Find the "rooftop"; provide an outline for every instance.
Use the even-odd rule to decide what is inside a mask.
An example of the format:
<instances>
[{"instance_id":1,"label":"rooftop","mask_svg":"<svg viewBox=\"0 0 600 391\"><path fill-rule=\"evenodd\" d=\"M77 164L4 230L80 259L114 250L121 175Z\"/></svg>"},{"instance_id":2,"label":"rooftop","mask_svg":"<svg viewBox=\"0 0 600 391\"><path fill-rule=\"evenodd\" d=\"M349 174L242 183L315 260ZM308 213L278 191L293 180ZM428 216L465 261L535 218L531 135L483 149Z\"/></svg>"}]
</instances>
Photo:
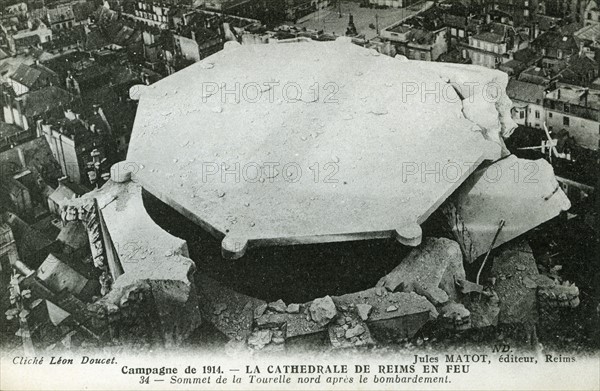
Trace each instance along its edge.
<instances>
[{"instance_id":1,"label":"rooftop","mask_svg":"<svg viewBox=\"0 0 600 391\"><path fill-rule=\"evenodd\" d=\"M29 92L24 95L24 114L27 116L36 116L47 112L57 107L64 106L69 106L71 103L73 98L70 93L56 86L50 86L38 90Z\"/></svg>"},{"instance_id":2,"label":"rooftop","mask_svg":"<svg viewBox=\"0 0 600 391\"><path fill-rule=\"evenodd\" d=\"M57 77L52 71L43 66L32 64L33 65L20 64L16 71L15 71L11 77L12 80L16 81L25 86L29 88L33 87L37 82L41 80L46 81L50 81Z\"/></svg>"},{"instance_id":3,"label":"rooftop","mask_svg":"<svg viewBox=\"0 0 600 391\"><path fill-rule=\"evenodd\" d=\"M600 24L591 24L586 26L574 33L576 37L582 40L596 42L600 40Z\"/></svg>"},{"instance_id":4,"label":"rooftop","mask_svg":"<svg viewBox=\"0 0 600 391\"><path fill-rule=\"evenodd\" d=\"M247 245L262 245L327 242L394 237L402 243L413 244L420 241L420 225L469 173L464 169L454 181L422 181L420 174L403 179L404 167L434 167L442 160L477 166L498 147L473 130L475 123L464 117L460 98L439 101L433 96L401 96L401 86L408 81L428 84L428 90L440 81L417 62L404 62L352 44L344 37L334 42L309 42L289 44L245 45L228 44L225 49L148 87L140 86L141 95L127 159L141 168L134 174L144 188L223 241L223 253L234 258L243 255ZM233 96L211 88L223 84L229 89L255 86L252 94ZM324 92L317 97L311 92L316 84ZM338 72L352 63L352 72ZM244 73L239 73L239 63L246 64ZM294 83L294 89L284 87L286 83Z\"/></svg>"},{"instance_id":5,"label":"rooftop","mask_svg":"<svg viewBox=\"0 0 600 391\"><path fill-rule=\"evenodd\" d=\"M51 24L58 23L66 21L73 20L75 17L72 6L70 5L61 5L55 8L48 8L47 15L48 19Z\"/></svg>"},{"instance_id":6,"label":"rooftop","mask_svg":"<svg viewBox=\"0 0 600 391\"><path fill-rule=\"evenodd\" d=\"M525 64L530 64L536 61L537 60L542 58L541 56L537 54L534 50L528 47L514 52L512 57L516 60L521 62Z\"/></svg>"},{"instance_id":7,"label":"rooftop","mask_svg":"<svg viewBox=\"0 0 600 391\"><path fill-rule=\"evenodd\" d=\"M479 40L481 41L499 44L504 42L504 36L493 32L483 32L481 33L473 36L473 39Z\"/></svg>"},{"instance_id":8,"label":"rooftop","mask_svg":"<svg viewBox=\"0 0 600 391\"><path fill-rule=\"evenodd\" d=\"M575 105L586 106L587 102L587 107L594 108L597 110L600 108L600 91L588 90L586 88L563 86L548 93L547 98Z\"/></svg>"},{"instance_id":9,"label":"rooftop","mask_svg":"<svg viewBox=\"0 0 600 391\"><path fill-rule=\"evenodd\" d=\"M515 79L511 79L508 84L507 89L507 94L511 99L520 101L525 102L537 104L542 105L545 93L545 87L537 84L520 81Z\"/></svg>"},{"instance_id":10,"label":"rooftop","mask_svg":"<svg viewBox=\"0 0 600 391\"><path fill-rule=\"evenodd\" d=\"M559 49L565 52L572 51L576 51L580 48L578 44L573 36L574 35L569 35L557 30L550 30L539 35L536 39L532 41L532 45L537 46L542 48L546 48Z\"/></svg>"},{"instance_id":11,"label":"rooftop","mask_svg":"<svg viewBox=\"0 0 600 391\"><path fill-rule=\"evenodd\" d=\"M60 170L60 166L53 155L47 140L43 137L39 137L29 141L18 145L13 148L0 153L0 173L7 175L12 175L27 169L34 169L41 173L45 173L44 180L52 182L61 176ZM21 156L25 158L24 163L21 159Z\"/></svg>"}]
</instances>

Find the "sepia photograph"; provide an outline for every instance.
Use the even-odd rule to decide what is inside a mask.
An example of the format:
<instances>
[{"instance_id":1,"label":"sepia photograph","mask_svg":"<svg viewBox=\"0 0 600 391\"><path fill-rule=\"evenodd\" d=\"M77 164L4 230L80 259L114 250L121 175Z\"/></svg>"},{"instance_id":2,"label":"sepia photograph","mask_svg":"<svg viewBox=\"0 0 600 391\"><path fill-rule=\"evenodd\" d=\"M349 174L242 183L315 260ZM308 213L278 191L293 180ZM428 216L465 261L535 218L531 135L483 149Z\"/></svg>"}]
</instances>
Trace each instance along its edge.
<instances>
[{"instance_id":1,"label":"sepia photograph","mask_svg":"<svg viewBox=\"0 0 600 391\"><path fill-rule=\"evenodd\" d=\"M600 0L0 0L0 390L600 390L600 197L595 189L600 183Z\"/></svg>"}]
</instances>

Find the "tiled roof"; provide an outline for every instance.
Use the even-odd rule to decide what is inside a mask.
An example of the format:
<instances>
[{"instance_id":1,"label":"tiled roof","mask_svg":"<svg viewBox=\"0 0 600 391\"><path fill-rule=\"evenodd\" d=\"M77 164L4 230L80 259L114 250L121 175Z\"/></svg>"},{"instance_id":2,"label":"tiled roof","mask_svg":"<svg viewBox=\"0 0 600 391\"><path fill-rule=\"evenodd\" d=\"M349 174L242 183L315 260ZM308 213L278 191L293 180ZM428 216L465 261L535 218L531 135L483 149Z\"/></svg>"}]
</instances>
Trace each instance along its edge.
<instances>
[{"instance_id":1,"label":"tiled roof","mask_svg":"<svg viewBox=\"0 0 600 391\"><path fill-rule=\"evenodd\" d=\"M578 45L575 38L571 35L566 35L559 31L547 31L536 38L531 44L541 47L560 49L564 51L573 50L578 50Z\"/></svg>"},{"instance_id":2,"label":"tiled roof","mask_svg":"<svg viewBox=\"0 0 600 391\"><path fill-rule=\"evenodd\" d=\"M29 66L24 64L20 64L16 71L11 77L12 80L16 81L25 86L29 88L33 87L40 78L46 78L55 76L51 72L42 67L37 67Z\"/></svg>"},{"instance_id":3,"label":"tiled roof","mask_svg":"<svg viewBox=\"0 0 600 391\"><path fill-rule=\"evenodd\" d=\"M511 79L507 86L507 95L512 99L530 103L540 104L543 102L544 94L544 87L540 85L517 80Z\"/></svg>"},{"instance_id":4,"label":"tiled roof","mask_svg":"<svg viewBox=\"0 0 600 391\"><path fill-rule=\"evenodd\" d=\"M600 41L600 24L591 24L586 26L575 32L575 36L581 40L592 41Z\"/></svg>"},{"instance_id":5,"label":"tiled roof","mask_svg":"<svg viewBox=\"0 0 600 391\"><path fill-rule=\"evenodd\" d=\"M53 108L61 105L65 106L70 104L72 100L72 97L70 93L56 86L49 86L36 91L33 91L26 94L24 100L24 114L27 116L35 116L47 112Z\"/></svg>"}]
</instances>

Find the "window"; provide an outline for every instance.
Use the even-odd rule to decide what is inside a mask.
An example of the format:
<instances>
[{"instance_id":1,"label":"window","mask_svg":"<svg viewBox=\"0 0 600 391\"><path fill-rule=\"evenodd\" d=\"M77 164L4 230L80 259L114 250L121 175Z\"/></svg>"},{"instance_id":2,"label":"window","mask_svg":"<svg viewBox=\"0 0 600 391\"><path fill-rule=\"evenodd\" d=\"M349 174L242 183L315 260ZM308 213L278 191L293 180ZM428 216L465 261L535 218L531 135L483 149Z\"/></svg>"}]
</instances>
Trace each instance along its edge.
<instances>
[{"instance_id":1,"label":"window","mask_svg":"<svg viewBox=\"0 0 600 391\"><path fill-rule=\"evenodd\" d=\"M462 30L458 30L458 36L462 38L465 35L464 30L460 29Z\"/></svg>"},{"instance_id":2,"label":"window","mask_svg":"<svg viewBox=\"0 0 600 391\"><path fill-rule=\"evenodd\" d=\"M520 119L524 119L525 115L525 112L524 111L520 111Z\"/></svg>"},{"instance_id":3,"label":"window","mask_svg":"<svg viewBox=\"0 0 600 391\"><path fill-rule=\"evenodd\" d=\"M535 113L535 118L538 119L540 118L540 114L539 110L536 110Z\"/></svg>"},{"instance_id":4,"label":"window","mask_svg":"<svg viewBox=\"0 0 600 391\"><path fill-rule=\"evenodd\" d=\"M551 118L553 117L553 113L550 112L548 115L550 119Z\"/></svg>"},{"instance_id":5,"label":"window","mask_svg":"<svg viewBox=\"0 0 600 391\"><path fill-rule=\"evenodd\" d=\"M570 126L570 118L566 116L564 116L563 119L563 125L566 126Z\"/></svg>"},{"instance_id":6,"label":"window","mask_svg":"<svg viewBox=\"0 0 600 391\"><path fill-rule=\"evenodd\" d=\"M425 60L426 58L425 53L421 52L420 54L420 58L421 60Z\"/></svg>"},{"instance_id":7,"label":"window","mask_svg":"<svg viewBox=\"0 0 600 391\"><path fill-rule=\"evenodd\" d=\"M457 31L456 28L451 28L451 34L452 36L456 36L457 35Z\"/></svg>"},{"instance_id":8,"label":"window","mask_svg":"<svg viewBox=\"0 0 600 391\"><path fill-rule=\"evenodd\" d=\"M590 20L592 20L592 14L590 13L587 14L587 19Z\"/></svg>"}]
</instances>

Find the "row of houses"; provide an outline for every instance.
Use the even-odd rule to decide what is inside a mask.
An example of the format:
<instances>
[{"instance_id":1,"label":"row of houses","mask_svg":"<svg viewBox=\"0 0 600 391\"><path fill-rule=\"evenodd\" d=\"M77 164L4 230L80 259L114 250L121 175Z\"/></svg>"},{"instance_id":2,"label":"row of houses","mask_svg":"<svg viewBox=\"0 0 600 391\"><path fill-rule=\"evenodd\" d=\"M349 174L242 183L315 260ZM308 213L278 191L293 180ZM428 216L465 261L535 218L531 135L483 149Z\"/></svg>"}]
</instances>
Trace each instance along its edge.
<instances>
[{"instance_id":1,"label":"row of houses","mask_svg":"<svg viewBox=\"0 0 600 391\"><path fill-rule=\"evenodd\" d=\"M20 54L35 46L47 46L54 40L64 40L65 32L79 28L83 29L92 22L92 14L99 4L96 0L76 0L68 3L60 3L34 8L26 3L19 3L7 8L0 18L0 47L10 54Z\"/></svg>"}]
</instances>

